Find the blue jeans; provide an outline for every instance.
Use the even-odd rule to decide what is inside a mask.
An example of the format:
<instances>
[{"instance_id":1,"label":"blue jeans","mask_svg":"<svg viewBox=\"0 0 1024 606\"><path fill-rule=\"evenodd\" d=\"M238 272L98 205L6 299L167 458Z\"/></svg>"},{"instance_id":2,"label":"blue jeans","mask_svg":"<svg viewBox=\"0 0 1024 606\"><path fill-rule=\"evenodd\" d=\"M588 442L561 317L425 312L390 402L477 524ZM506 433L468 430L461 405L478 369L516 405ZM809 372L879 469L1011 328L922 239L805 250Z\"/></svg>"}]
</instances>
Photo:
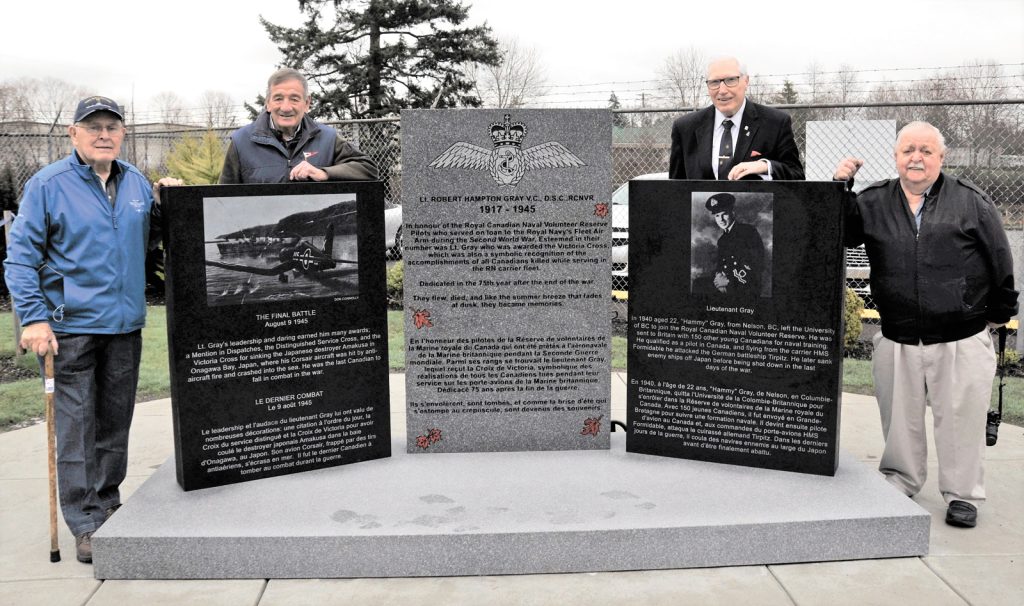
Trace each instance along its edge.
<instances>
[{"instance_id":1,"label":"blue jeans","mask_svg":"<svg viewBox=\"0 0 1024 606\"><path fill-rule=\"evenodd\" d=\"M54 359L55 394L54 398L59 496L65 521L74 535L97 530L106 518L105 510L120 503L119 486L126 476L128 436L133 414L142 345L141 331L126 334L100 335L57 334L59 353Z\"/></svg>"}]
</instances>

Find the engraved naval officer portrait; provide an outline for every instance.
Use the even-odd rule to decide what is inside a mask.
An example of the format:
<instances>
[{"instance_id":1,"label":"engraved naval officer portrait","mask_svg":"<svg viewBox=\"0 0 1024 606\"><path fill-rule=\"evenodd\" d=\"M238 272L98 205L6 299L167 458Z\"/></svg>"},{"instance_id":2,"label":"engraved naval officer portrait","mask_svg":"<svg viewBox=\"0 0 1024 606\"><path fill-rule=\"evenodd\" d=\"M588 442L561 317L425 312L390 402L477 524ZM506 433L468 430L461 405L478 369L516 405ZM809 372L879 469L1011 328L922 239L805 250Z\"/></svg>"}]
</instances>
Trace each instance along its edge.
<instances>
[{"instance_id":1,"label":"engraved naval officer portrait","mask_svg":"<svg viewBox=\"0 0 1024 606\"><path fill-rule=\"evenodd\" d=\"M769 193L741 192L693 192L691 200L691 293L706 296L753 300L772 297L773 275L772 271L774 215L773 210L773 195Z\"/></svg>"},{"instance_id":2,"label":"engraved naval officer portrait","mask_svg":"<svg viewBox=\"0 0 1024 606\"><path fill-rule=\"evenodd\" d=\"M493 149L489 150L467 142L456 142L432 161L428 167L435 168L488 170L494 180L501 187L515 187L529 170L552 168L565 168L585 166L584 162L559 142L550 141L525 149L521 149L528 130L524 122L512 122L510 114L505 114L503 122L492 123L490 127L490 137L493 143Z\"/></svg>"}]
</instances>

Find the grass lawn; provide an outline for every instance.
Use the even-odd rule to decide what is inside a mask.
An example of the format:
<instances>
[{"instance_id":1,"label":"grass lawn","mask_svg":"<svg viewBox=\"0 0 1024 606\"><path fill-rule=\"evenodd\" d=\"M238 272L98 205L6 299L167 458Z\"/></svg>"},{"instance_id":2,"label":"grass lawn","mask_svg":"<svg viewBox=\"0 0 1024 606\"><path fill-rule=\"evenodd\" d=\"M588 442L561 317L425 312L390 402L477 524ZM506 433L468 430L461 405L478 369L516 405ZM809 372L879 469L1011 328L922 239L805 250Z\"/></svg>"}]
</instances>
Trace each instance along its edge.
<instances>
[{"instance_id":1,"label":"grass lawn","mask_svg":"<svg viewBox=\"0 0 1024 606\"><path fill-rule=\"evenodd\" d=\"M845 358L844 364L843 391L858 394L874 395L873 386L873 380L870 361ZM1003 420L1014 425L1024 425L1024 378L1016 377L1006 377L1003 390ZM992 398L990 408L998 409L998 396L999 376L995 377L993 384Z\"/></svg>"},{"instance_id":2,"label":"grass lawn","mask_svg":"<svg viewBox=\"0 0 1024 606\"><path fill-rule=\"evenodd\" d=\"M169 373L168 369L165 307L150 307L147 325L143 332L144 343L137 399L144 401L169 396ZM25 379L20 381L0 384L0 431L30 419L42 417L45 399L39 379ZM844 391L871 395L874 391L869 360L844 359ZM1013 377L1006 379L1004 391L1004 421L1018 425L1024 425L1024 379ZM391 370L403 370L405 365L402 311L388 311L388 346ZM13 322L11 313L0 313L0 356L12 356L14 351ZM612 369L624 370L626 366L626 340L622 337L612 337ZM31 369L39 368L34 358L26 356L18 360L19 365ZM997 390L993 389L993 407L996 401Z\"/></svg>"}]
</instances>

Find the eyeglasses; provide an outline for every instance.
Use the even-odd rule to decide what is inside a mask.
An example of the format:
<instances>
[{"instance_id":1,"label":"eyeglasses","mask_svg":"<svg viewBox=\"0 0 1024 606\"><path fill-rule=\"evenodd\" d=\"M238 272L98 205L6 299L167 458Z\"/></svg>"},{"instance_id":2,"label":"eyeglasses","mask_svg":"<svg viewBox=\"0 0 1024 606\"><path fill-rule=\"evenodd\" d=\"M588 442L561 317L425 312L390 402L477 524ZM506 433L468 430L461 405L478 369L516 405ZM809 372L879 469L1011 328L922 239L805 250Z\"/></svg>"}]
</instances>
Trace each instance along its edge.
<instances>
[{"instance_id":1,"label":"eyeglasses","mask_svg":"<svg viewBox=\"0 0 1024 606\"><path fill-rule=\"evenodd\" d=\"M706 83L709 90L717 90L722 83L728 88L734 88L740 80L742 76L735 76L722 79L707 80Z\"/></svg>"},{"instance_id":2,"label":"eyeglasses","mask_svg":"<svg viewBox=\"0 0 1024 606\"><path fill-rule=\"evenodd\" d=\"M117 124L102 125L93 123L78 123L75 127L83 129L91 135L98 136L105 132L111 135L120 134L123 130L123 125Z\"/></svg>"}]
</instances>

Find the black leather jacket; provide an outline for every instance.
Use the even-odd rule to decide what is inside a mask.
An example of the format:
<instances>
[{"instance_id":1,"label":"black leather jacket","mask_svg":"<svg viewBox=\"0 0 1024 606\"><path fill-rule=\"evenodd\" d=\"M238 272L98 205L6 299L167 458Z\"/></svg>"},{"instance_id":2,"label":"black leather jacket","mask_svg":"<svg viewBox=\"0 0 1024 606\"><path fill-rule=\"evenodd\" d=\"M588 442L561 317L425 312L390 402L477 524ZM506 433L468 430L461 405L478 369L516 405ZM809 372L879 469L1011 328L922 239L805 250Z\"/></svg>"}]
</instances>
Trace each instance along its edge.
<instances>
[{"instance_id":1,"label":"black leather jacket","mask_svg":"<svg viewBox=\"0 0 1024 606\"><path fill-rule=\"evenodd\" d=\"M897 179L875 183L856 195L851 193L846 204L845 246L865 245L871 268L871 294L879 309L883 335L890 340L907 344L952 342L975 334L986 328L986 321L1005 323L1016 313L1018 308L1010 248L999 211L985 193L971 182L941 174L925 199L919 230Z\"/></svg>"}]
</instances>

